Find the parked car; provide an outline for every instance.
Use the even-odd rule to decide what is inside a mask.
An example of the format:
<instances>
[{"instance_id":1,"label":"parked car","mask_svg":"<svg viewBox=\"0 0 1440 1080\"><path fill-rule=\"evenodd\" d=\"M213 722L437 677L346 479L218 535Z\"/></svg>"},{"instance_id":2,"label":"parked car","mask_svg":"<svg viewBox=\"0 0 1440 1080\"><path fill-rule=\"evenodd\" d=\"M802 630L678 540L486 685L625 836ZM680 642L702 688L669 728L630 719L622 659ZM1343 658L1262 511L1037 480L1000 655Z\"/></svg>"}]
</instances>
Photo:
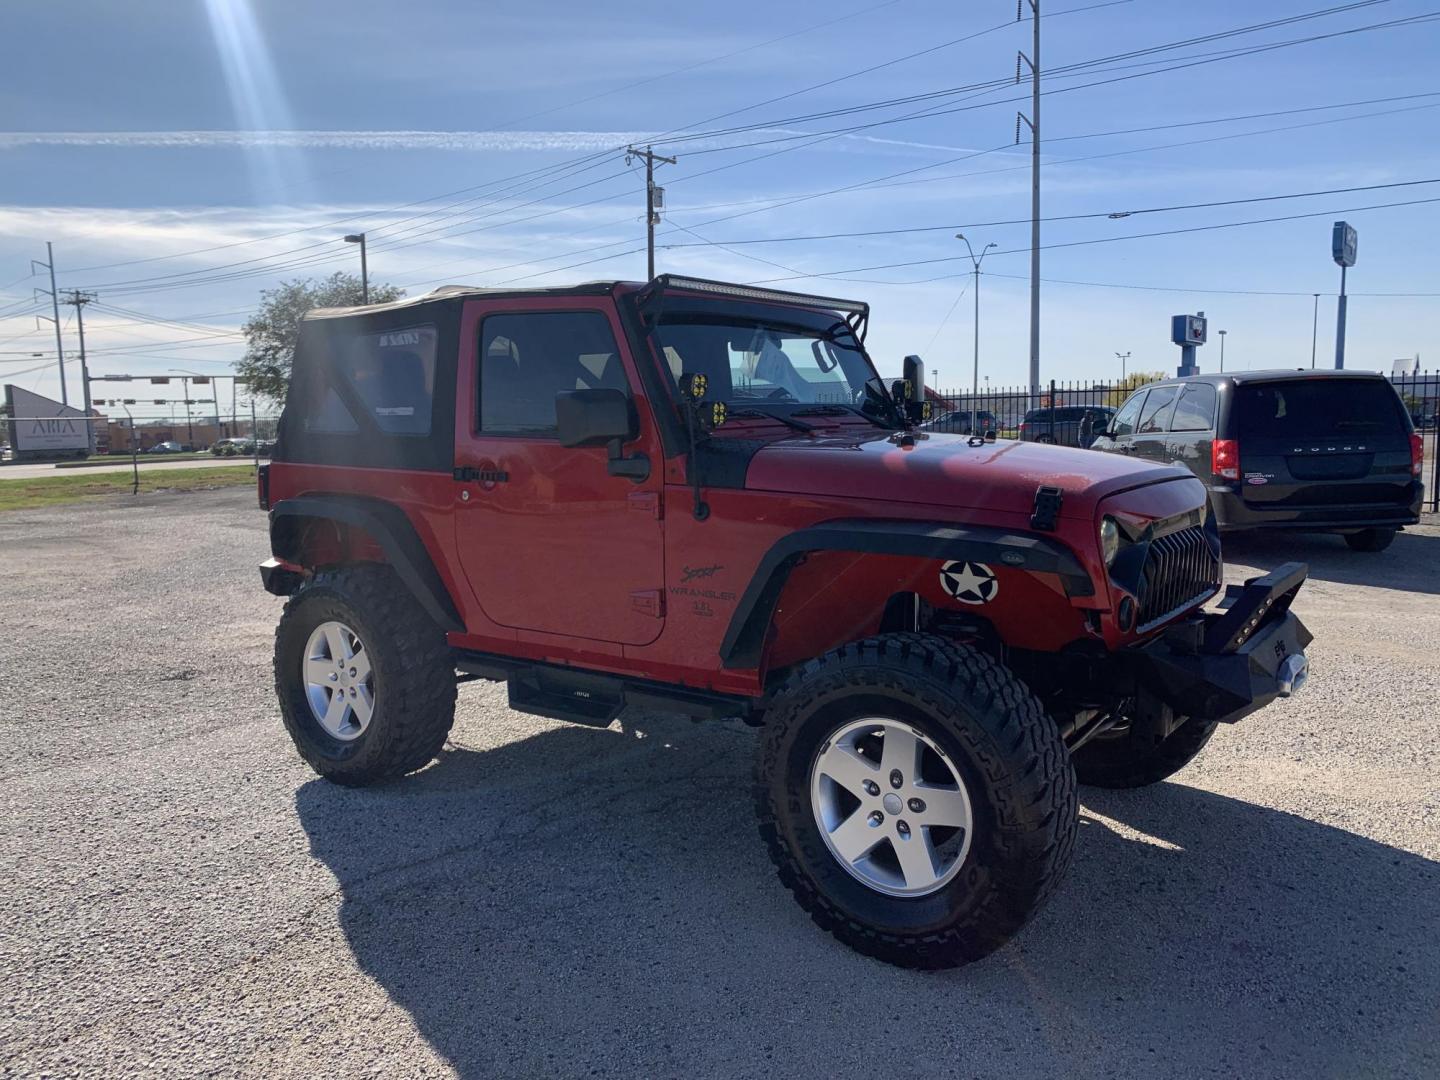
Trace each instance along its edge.
<instances>
[{"instance_id":1,"label":"parked car","mask_svg":"<svg viewBox=\"0 0 1440 1080\"><path fill-rule=\"evenodd\" d=\"M926 430L963 434L981 433L998 430L999 426L998 420L992 412L985 410L974 411L973 419L971 410L951 410L934 417L922 427Z\"/></svg>"},{"instance_id":2,"label":"parked car","mask_svg":"<svg viewBox=\"0 0 1440 1080\"><path fill-rule=\"evenodd\" d=\"M904 379L887 388L862 344L868 304L664 275L648 283L612 282L503 292L457 288L362 309L311 310L301 321L275 459L258 470L257 496L269 515L271 557L260 568L265 589L288 597L275 638L274 679L281 716L298 753L319 775L354 788L421 770L442 751L455 715L457 677L506 681L512 709L603 729L629 704L760 726L754 787L761 834L785 884L820 926L868 955L919 969L953 966L982 957L1017 932L1052 891L1077 843L1077 780L1116 788L1151 785L1185 766L1217 731L1301 687L1310 635L1289 608L1307 570L1291 563L1239 589L1224 613L1201 610L1222 588L1220 547L1202 483L1181 469L1058 448L916 432L923 413L924 363L907 356ZM556 805L546 812L583 824L581 807ZM1156 919L1184 918L1170 902Z\"/></svg>"},{"instance_id":3,"label":"parked car","mask_svg":"<svg viewBox=\"0 0 1440 1080\"><path fill-rule=\"evenodd\" d=\"M1107 427L1116 410L1107 406L1086 405L1037 408L1027 411L1019 427L1018 436L1022 441L1049 443L1067 446L1088 448L1096 436Z\"/></svg>"},{"instance_id":4,"label":"parked car","mask_svg":"<svg viewBox=\"0 0 1440 1080\"><path fill-rule=\"evenodd\" d=\"M254 439L246 437L228 437L217 441L211 448L211 454L227 456L255 454L256 447Z\"/></svg>"},{"instance_id":5,"label":"parked car","mask_svg":"<svg viewBox=\"0 0 1440 1080\"><path fill-rule=\"evenodd\" d=\"M1157 462L1183 464L1206 483L1221 530L1278 528L1341 533L1355 551L1382 551L1401 528L1417 523L1422 495L1422 441L1391 382L1377 373L1350 371L1317 372L1303 369L1192 376L1147 385L1133 393L1093 448Z\"/></svg>"},{"instance_id":6,"label":"parked car","mask_svg":"<svg viewBox=\"0 0 1440 1080\"><path fill-rule=\"evenodd\" d=\"M179 453L183 451L182 445L175 441L166 440L156 444L148 449L148 453L160 454Z\"/></svg>"}]
</instances>

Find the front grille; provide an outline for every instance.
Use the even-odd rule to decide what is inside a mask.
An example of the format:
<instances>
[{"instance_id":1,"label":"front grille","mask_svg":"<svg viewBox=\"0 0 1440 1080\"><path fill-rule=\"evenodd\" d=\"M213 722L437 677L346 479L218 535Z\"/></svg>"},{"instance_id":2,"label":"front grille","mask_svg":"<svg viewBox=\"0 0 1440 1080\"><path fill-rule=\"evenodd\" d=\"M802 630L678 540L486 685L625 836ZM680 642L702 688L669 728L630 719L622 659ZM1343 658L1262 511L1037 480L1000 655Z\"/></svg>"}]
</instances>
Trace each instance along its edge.
<instances>
[{"instance_id":1,"label":"front grille","mask_svg":"<svg viewBox=\"0 0 1440 1080\"><path fill-rule=\"evenodd\" d=\"M1193 526L1155 539L1151 542L1143 572L1144 584L1138 628L1144 631L1212 595L1219 586L1221 575L1220 559L1212 550L1202 527Z\"/></svg>"}]
</instances>

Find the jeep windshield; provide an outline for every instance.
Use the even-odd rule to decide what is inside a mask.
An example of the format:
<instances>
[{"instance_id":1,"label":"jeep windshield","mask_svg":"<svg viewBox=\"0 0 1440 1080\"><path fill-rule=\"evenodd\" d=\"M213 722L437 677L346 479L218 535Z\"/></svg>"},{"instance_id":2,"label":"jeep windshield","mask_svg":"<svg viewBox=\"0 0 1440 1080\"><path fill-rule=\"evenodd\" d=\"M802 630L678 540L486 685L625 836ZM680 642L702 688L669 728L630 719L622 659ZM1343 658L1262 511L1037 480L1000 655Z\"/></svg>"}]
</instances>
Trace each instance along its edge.
<instances>
[{"instance_id":1,"label":"jeep windshield","mask_svg":"<svg viewBox=\"0 0 1440 1080\"><path fill-rule=\"evenodd\" d=\"M729 301L687 300L667 303L654 331L674 390L683 376L702 373L707 379L707 400L725 401L732 416L857 415L888 427L895 423L894 408L866 354L848 324L835 315L813 310Z\"/></svg>"}]
</instances>

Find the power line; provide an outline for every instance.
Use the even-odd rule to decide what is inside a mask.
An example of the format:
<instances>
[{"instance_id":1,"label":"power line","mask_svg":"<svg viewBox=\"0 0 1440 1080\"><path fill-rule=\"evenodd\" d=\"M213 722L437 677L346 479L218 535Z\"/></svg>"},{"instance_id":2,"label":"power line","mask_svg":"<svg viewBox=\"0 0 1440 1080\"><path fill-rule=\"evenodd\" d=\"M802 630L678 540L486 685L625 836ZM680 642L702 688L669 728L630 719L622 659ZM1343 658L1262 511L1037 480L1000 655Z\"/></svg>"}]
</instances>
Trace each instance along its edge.
<instances>
[{"instance_id":1,"label":"power line","mask_svg":"<svg viewBox=\"0 0 1440 1080\"><path fill-rule=\"evenodd\" d=\"M1276 201L1336 194L1410 187L1440 183L1440 177L1416 180L1223 200L1142 208L1122 211L1104 211L1043 217L1042 222L1054 222L1101 219L1121 219L1142 215ZM715 242L737 246L776 243L803 242L936 232L1025 224L1030 218L1019 218L993 221L961 223L780 237L728 239ZM666 249L702 246L697 244L663 244Z\"/></svg>"},{"instance_id":2,"label":"power line","mask_svg":"<svg viewBox=\"0 0 1440 1080\"><path fill-rule=\"evenodd\" d=\"M1274 217L1125 235L1055 243L1045 245L1046 250L1193 233L1330 216L1341 214L1435 203L1440 202L1440 197ZM965 256L956 256L907 261L826 272L822 274L797 275L799 277L835 277L848 274L961 261ZM1028 251L1028 247L995 251L994 255L1015 254ZM793 278L772 278L747 283L753 285L770 284ZM887 282L883 284L919 284L946 278L931 278L924 281L900 282Z\"/></svg>"}]
</instances>

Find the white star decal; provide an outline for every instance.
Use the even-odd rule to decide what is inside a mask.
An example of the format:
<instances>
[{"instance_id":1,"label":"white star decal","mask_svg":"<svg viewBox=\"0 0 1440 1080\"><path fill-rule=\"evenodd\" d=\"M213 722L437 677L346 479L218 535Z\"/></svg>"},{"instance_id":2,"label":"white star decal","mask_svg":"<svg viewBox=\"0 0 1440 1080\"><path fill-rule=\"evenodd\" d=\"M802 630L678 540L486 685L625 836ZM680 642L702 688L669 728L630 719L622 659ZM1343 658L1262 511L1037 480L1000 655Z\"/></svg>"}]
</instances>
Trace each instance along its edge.
<instances>
[{"instance_id":1,"label":"white star decal","mask_svg":"<svg viewBox=\"0 0 1440 1080\"><path fill-rule=\"evenodd\" d=\"M998 582L992 570L985 564L954 561L943 564L940 575L941 585L947 595L963 603L977 605L988 603L993 600L998 592Z\"/></svg>"}]
</instances>

